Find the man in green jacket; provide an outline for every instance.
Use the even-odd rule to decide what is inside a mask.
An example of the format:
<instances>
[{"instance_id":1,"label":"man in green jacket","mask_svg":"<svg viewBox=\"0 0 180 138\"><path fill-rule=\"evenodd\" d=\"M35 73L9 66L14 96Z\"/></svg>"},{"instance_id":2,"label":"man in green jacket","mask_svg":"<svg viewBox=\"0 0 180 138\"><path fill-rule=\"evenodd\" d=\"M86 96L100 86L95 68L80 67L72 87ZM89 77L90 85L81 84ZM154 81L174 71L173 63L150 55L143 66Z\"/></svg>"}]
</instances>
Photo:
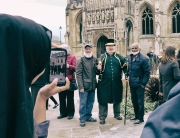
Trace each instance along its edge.
<instances>
[{"instance_id":1,"label":"man in green jacket","mask_svg":"<svg viewBox=\"0 0 180 138\"><path fill-rule=\"evenodd\" d=\"M98 71L99 77L97 89L97 94L99 105L99 114L100 124L105 124L105 119L107 118L108 110L108 103L113 103L114 117L115 118L118 120L122 120L122 118L120 115L120 103L122 100L123 91L122 76L122 70L125 74L127 71L127 62L125 58L119 54L115 52L115 44L113 39L109 39L107 44L106 45L106 53L101 56L98 60Z\"/></svg>"}]
</instances>

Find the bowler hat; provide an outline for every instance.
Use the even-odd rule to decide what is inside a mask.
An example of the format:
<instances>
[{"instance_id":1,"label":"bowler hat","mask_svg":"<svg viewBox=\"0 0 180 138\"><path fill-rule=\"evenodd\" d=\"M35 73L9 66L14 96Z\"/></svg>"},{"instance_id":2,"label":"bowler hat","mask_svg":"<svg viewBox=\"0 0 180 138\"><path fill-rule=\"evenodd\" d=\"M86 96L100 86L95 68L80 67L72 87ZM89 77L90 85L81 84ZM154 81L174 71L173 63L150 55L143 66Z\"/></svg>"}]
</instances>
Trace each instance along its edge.
<instances>
[{"instance_id":1,"label":"bowler hat","mask_svg":"<svg viewBox=\"0 0 180 138\"><path fill-rule=\"evenodd\" d=\"M108 39L106 44L104 45L107 46L115 46L117 44L114 43L114 39Z\"/></svg>"}]
</instances>

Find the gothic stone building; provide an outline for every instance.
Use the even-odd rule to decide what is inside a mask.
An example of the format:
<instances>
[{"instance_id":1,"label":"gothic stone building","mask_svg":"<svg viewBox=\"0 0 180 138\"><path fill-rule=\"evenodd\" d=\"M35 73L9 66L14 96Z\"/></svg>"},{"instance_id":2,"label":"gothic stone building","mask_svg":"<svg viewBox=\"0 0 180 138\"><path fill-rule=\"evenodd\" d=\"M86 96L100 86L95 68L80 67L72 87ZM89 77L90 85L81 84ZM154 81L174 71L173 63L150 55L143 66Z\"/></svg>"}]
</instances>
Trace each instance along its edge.
<instances>
[{"instance_id":1,"label":"gothic stone building","mask_svg":"<svg viewBox=\"0 0 180 138\"><path fill-rule=\"evenodd\" d=\"M160 49L164 49L168 46L174 46L180 49L180 0L67 0L66 15L66 30L65 39L66 43L70 45L72 53L78 57L83 56L83 48L84 44L89 43L94 46L93 54L97 57L105 52L105 44L108 39L113 38L116 43L116 51L124 56L130 52L130 47L133 42L138 42L141 46L141 51L144 55L151 50L155 50L155 53L158 54Z\"/></svg>"}]
</instances>

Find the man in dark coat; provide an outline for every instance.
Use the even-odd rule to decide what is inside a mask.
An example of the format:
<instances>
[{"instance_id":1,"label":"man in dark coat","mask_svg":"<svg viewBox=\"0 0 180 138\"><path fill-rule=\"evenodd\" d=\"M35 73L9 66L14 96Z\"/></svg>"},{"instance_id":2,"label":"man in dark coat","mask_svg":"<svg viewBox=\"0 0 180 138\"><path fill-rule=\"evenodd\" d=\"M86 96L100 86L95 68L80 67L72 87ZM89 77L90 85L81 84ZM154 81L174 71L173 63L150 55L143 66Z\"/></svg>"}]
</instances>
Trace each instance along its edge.
<instances>
[{"instance_id":1,"label":"man in dark coat","mask_svg":"<svg viewBox=\"0 0 180 138\"><path fill-rule=\"evenodd\" d=\"M180 98L180 82L174 86L171 90L169 94L166 102L160 106L155 110L151 113L145 125L142 133L141 138L180 138L180 117L180 102L179 104Z\"/></svg>"},{"instance_id":2,"label":"man in dark coat","mask_svg":"<svg viewBox=\"0 0 180 138\"><path fill-rule=\"evenodd\" d=\"M100 124L105 124L105 120L107 116L108 112L108 103L113 103L114 114L114 118L115 118L118 120L122 120L122 118L120 115L120 103L122 100L123 87L122 82L122 72L123 70L125 74L127 70L127 63L125 58L119 54L115 52L115 44L113 39L109 39L108 41L109 41L106 45L106 53L101 56L98 60L98 71L99 77L97 90L97 94L99 105L99 114Z\"/></svg>"},{"instance_id":3,"label":"man in dark coat","mask_svg":"<svg viewBox=\"0 0 180 138\"><path fill-rule=\"evenodd\" d=\"M128 59L128 71L130 88L131 94L131 98L134 109L135 117L130 119L132 121L137 121L133 124L135 125L138 125L144 122L144 91L146 84L147 84L150 77L150 67L148 61L148 59L140 53L140 45L137 43L133 43L132 46L132 53Z\"/></svg>"},{"instance_id":4,"label":"man in dark coat","mask_svg":"<svg viewBox=\"0 0 180 138\"><path fill-rule=\"evenodd\" d=\"M81 57L80 60L78 60L76 67L76 75L79 91L79 97L80 101L79 110L80 119L79 117L80 122L80 126L83 127L85 126L85 122L96 122L96 119L92 118L92 112L95 96L95 91L97 83L96 80L96 65L97 61L92 52L93 50L93 46L90 44L86 44L84 47L84 57Z\"/></svg>"}]
</instances>

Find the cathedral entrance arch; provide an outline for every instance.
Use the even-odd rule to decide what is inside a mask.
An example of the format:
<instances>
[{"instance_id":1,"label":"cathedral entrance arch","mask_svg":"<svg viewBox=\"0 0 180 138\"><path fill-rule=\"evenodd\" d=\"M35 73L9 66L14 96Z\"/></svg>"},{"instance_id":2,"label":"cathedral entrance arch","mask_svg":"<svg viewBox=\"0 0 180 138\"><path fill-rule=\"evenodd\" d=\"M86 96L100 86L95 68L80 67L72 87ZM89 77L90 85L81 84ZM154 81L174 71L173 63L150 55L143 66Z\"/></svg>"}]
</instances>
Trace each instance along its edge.
<instances>
[{"instance_id":1,"label":"cathedral entrance arch","mask_svg":"<svg viewBox=\"0 0 180 138\"><path fill-rule=\"evenodd\" d=\"M107 44L107 40L108 38L107 37L103 35L103 36L100 37L97 42L97 57L100 57L102 53L103 54L104 54L106 50L105 47L106 42Z\"/></svg>"}]
</instances>

